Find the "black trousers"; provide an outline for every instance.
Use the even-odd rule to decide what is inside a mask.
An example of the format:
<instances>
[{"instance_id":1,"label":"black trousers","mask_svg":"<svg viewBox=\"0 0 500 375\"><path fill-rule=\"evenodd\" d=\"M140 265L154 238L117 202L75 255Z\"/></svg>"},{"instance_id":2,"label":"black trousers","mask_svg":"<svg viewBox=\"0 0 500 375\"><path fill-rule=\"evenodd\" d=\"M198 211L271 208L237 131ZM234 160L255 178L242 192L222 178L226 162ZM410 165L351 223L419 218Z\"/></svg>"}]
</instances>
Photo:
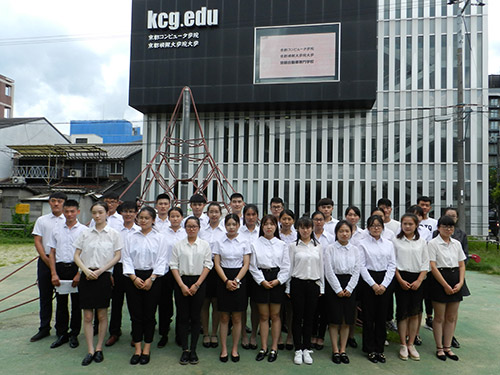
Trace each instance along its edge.
<instances>
[{"instance_id":1,"label":"black trousers","mask_svg":"<svg viewBox=\"0 0 500 375\"><path fill-rule=\"evenodd\" d=\"M362 297L363 323L363 329L362 333L363 343L363 351L367 353L375 352L380 353L384 353L384 344L387 334L385 325L388 314L389 307L393 302L392 286L389 286L383 295L376 295L372 288L366 282L362 281ZM385 271L369 271L375 282L379 285L383 280L385 275Z\"/></svg>"},{"instance_id":2,"label":"black trousers","mask_svg":"<svg viewBox=\"0 0 500 375\"><path fill-rule=\"evenodd\" d=\"M328 323L327 303L324 295L319 297L317 303L315 312L313 318L313 329L312 333L316 338L324 339L326 330Z\"/></svg>"},{"instance_id":3,"label":"black trousers","mask_svg":"<svg viewBox=\"0 0 500 375\"><path fill-rule=\"evenodd\" d=\"M62 294L56 293L56 319L55 323L56 333L57 336L67 335L68 331L68 324L71 331L71 335L76 336L80 333L82 322L82 314L81 312L78 293L71 293L71 322L70 319L68 304L68 294ZM72 263L56 263L56 271L60 280L72 280L78 272L78 268L76 264Z\"/></svg>"},{"instance_id":4,"label":"black trousers","mask_svg":"<svg viewBox=\"0 0 500 375\"><path fill-rule=\"evenodd\" d=\"M112 290L111 301L111 309L109 329L109 333L112 335L120 336L121 334L122 313L124 300L126 291L127 279L123 274L123 267L122 263L117 263L113 269L113 275L114 285Z\"/></svg>"},{"instance_id":5,"label":"black trousers","mask_svg":"<svg viewBox=\"0 0 500 375\"><path fill-rule=\"evenodd\" d=\"M200 286L197 292L194 296L184 296L178 284L175 285L175 300L177 312L177 317L178 331L181 344L183 350L188 350L188 348L192 351L196 350L197 343L200 332L201 324L201 311L205 296L205 290L206 286L204 281ZM190 287L198 280L199 276L182 276L182 280L184 284ZM191 334L191 342L189 347L188 340L189 331Z\"/></svg>"},{"instance_id":6,"label":"black trousers","mask_svg":"<svg viewBox=\"0 0 500 375\"><path fill-rule=\"evenodd\" d=\"M173 300L174 288L176 283L174 278L171 272L169 271L157 281L160 285L161 290L160 295L158 307L159 333L162 336L168 335L170 328L174 311L174 304Z\"/></svg>"},{"instance_id":7,"label":"black trousers","mask_svg":"<svg viewBox=\"0 0 500 375\"><path fill-rule=\"evenodd\" d=\"M39 292L39 309L40 324L39 331L49 331L51 328L50 323L51 323L53 307L52 302L53 295L54 289L51 280L51 272L49 268L39 257L37 267L37 281Z\"/></svg>"},{"instance_id":8,"label":"black trousers","mask_svg":"<svg viewBox=\"0 0 500 375\"><path fill-rule=\"evenodd\" d=\"M154 336L154 332L156 323L155 316L156 309L160 292L160 285L153 281L152 288L148 291L137 289L129 278L127 281L127 302L132 324L132 338L134 342L139 342L152 343ZM135 270L135 275L143 280L145 280L151 276L152 270L145 271L139 270Z\"/></svg>"},{"instance_id":9,"label":"black trousers","mask_svg":"<svg viewBox=\"0 0 500 375\"><path fill-rule=\"evenodd\" d=\"M293 314L292 317L292 329L294 345L296 350L311 349L311 338L313 326L314 314L315 313L320 291L319 287L314 280L303 280L296 278L291 278L290 293Z\"/></svg>"}]
</instances>

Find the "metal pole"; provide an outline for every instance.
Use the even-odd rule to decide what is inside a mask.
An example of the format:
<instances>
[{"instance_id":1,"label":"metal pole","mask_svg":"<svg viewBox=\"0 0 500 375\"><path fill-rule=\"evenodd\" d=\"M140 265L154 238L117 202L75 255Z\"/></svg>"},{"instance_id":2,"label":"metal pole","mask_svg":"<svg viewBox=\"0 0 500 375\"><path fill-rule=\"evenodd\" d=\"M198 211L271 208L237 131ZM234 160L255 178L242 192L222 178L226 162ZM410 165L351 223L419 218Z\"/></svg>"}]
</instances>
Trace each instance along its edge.
<instances>
[{"instance_id":1,"label":"metal pole","mask_svg":"<svg viewBox=\"0 0 500 375\"><path fill-rule=\"evenodd\" d=\"M465 224L467 219L465 213L465 167L464 144L465 143L463 122L464 104L463 70L463 62L462 58L463 54L463 27L462 16L470 2L470 0L466 0L464 4L460 8L457 18L458 26L458 37L457 60L457 104L456 109L457 131L457 166L458 170L457 177L458 201L457 207L459 219L458 224L459 228L465 231Z\"/></svg>"},{"instance_id":2,"label":"metal pole","mask_svg":"<svg viewBox=\"0 0 500 375\"><path fill-rule=\"evenodd\" d=\"M182 149L181 172L181 190L180 199L182 200L181 207L185 215L187 212L187 203L186 203L189 199L188 185L189 173L189 161L188 157L189 151L189 146L186 141L189 139L190 108L191 104L190 93L189 87L185 87L183 93L183 103L182 132Z\"/></svg>"}]
</instances>

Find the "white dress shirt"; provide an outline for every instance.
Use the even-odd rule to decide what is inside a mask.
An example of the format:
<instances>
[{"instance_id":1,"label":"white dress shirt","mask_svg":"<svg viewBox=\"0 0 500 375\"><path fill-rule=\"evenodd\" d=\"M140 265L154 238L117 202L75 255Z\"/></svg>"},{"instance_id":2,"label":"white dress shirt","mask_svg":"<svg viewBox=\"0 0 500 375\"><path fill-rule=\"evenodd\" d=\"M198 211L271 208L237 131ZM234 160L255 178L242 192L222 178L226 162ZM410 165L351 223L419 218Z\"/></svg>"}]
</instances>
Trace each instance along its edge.
<instances>
[{"instance_id":1,"label":"white dress shirt","mask_svg":"<svg viewBox=\"0 0 500 375\"><path fill-rule=\"evenodd\" d=\"M187 237L187 233L183 227L181 227L176 231L174 231L171 227L167 227L162 233L164 235L168 238L172 240L174 243L184 239Z\"/></svg>"},{"instance_id":2,"label":"white dress shirt","mask_svg":"<svg viewBox=\"0 0 500 375\"><path fill-rule=\"evenodd\" d=\"M239 231L239 235L243 241L248 241L246 242L251 243L255 241L259 238L259 234L260 226L256 225L253 231L250 231L245 225L241 225Z\"/></svg>"},{"instance_id":3,"label":"white dress shirt","mask_svg":"<svg viewBox=\"0 0 500 375\"><path fill-rule=\"evenodd\" d=\"M339 220L336 219L332 217L332 219L331 220L327 222L325 220L324 229L324 230L330 234L333 238L333 241L335 241L335 228Z\"/></svg>"},{"instance_id":4,"label":"white dress shirt","mask_svg":"<svg viewBox=\"0 0 500 375\"><path fill-rule=\"evenodd\" d=\"M72 245L86 227L77 220L75 224L70 229L66 223L59 223L52 231L48 245L51 248L55 248L55 262L72 263L74 262L74 255L76 248Z\"/></svg>"},{"instance_id":5,"label":"white dress shirt","mask_svg":"<svg viewBox=\"0 0 500 375\"><path fill-rule=\"evenodd\" d=\"M167 230L166 229L170 227L170 222L168 218L168 216L163 220L158 216L157 215L155 222L155 226L154 224L155 229L161 233L162 233Z\"/></svg>"},{"instance_id":6,"label":"white dress shirt","mask_svg":"<svg viewBox=\"0 0 500 375\"><path fill-rule=\"evenodd\" d=\"M249 244L245 241L241 240L240 235L231 240L226 236L219 241L214 243L213 248L213 255L220 255L220 263L221 267L226 268L241 268L243 265L244 256L251 253L251 249Z\"/></svg>"},{"instance_id":7,"label":"white dress shirt","mask_svg":"<svg viewBox=\"0 0 500 375\"><path fill-rule=\"evenodd\" d=\"M334 292L338 294L343 290L341 285L336 275L352 275L345 289L352 293L357 284L358 284L360 272L360 260L358 247L349 242L346 246L341 245L337 240L335 243L327 247L324 252L324 259L325 277Z\"/></svg>"},{"instance_id":8,"label":"white dress shirt","mask_svg":"<svg viewBox=\"0 0 500 375\"><path fill-rule=\"evenodd\" d=\"M166 270L168 250L163 235L157 231L152 230L146 235L141 231L136 231L131 233L127 238L127 243L122 253L123 275L130 275L135 274L135 270L153 270L153 274L161 276L165 274Z\"/></svg>"},{"instance_id":9,"label":"white dress shirt","mask_svg":"<svg viewBox=\"0 0 500 375\"><path fill-rule=\"evenodd\" d=\"M130 229L125 227L123 224L121 228L119 231L123 241L124 247L122 250L123 252L127 246L127 239L130 234L141 230L141 227L134 223ZM118 263L122 263L123 254L122 253L122 257Z\"/></svg>"},{"instance_id":10,"label":"white dress shirt","mask_svg":"<svg viewBox=\"0 0 500 375\"><path fill-rule=\"evenodd\" d=\"M409 240L404 235L401 239L395 238L393 242L396 255L396 266L399 271L405 271L415 273L419 273L423 271L429 271L429 256L427 248L427 243L422 237L417 240Z\"/></svg>"},{"instance_id":11,"label":"white dress shirt","mask_svg":"<svg viewBox=\"0 0 500 375\"><path fill-rule=\"evenodd\" d=\"M373 286L375 282L368 271L386 271L382 284L386 289L389 285L395 275L396 263L395 255L393 243L381 236L377 241L373 236L369 235L359 243L360 267L360 272L363 279L369 286Z\"/></svg>"},{"instance_id":12,"label":"white dress shirt","mask_svg":"<svg viewBox=\"0 0 500 375\"><path fill-rule=\"evenodd\" d=\"M428 242L429 260L435 262L437 268L454 268L459 267L459 261L465 261L466 258L464 253L460 242L450 237L450 242L446 243L439 234L438 236Z\"/></svg>"},{"instance_id":13,"label":"white dress shirt","mask_svg":"<svg viewBox=\"0 0 500 375\"><path fill-rule=\"evenodd\" d=\"M81 251L80 257L84 265L88 268L100 268L105 266L113 259L115 252L123 249L123 241L120 234L108 225L99 232L96 228L87 228L82 232L73 245L76 249L80 249ZM112 266L107 272L112 272L113 268Z\"/></svg>"},{"instance_id":14,"label":"white dress shirt","mask_svg":"<svg viewBox=\"0 0 500 375\"><path fill-rule=\"evenodd\" d=\"M388 223L384 223L384 227L389 230L391 231L396 235L400 232L401 226L400 222L393 219L391 219Z\"/></svg>"},{"instance_id":15,"label":"white dress shirt","mask_svg":"<svg viewBox=\"0 0 500 375\"><path fill-rule=\"evenodd\" d=\"M120 231L123 225L123 217L119 213L115 211L115 213L107 217L107 225L117 231ZM89 224L89 228L93 228L95 227L95 223L94 219L92 219Z\"/></svg>"},{"instance_id":16,"label":"white dress shirt","mask_svg":"<svg viewBox=\"0 0 500 375\"><path fill-rule=\"evenodd\" d=\"M280 269L277 278L280 283L284 285L289 280L290 263L288 247L286 243L274 237L270 240L266 239L263 235L250 244L252 252L250 264L250 271L256 283L260 285L265 279L261 270L259 269L269 269L279 267Z\"/></svg>"},{"instance_id":17,"label":"white dress shirt","mask_svg":"<svg viewBox=\"0 0 500 375\"><path fill-rule=\"evenodd\" d=\"M296 231L292 231L290 234L286 235L281 232L280 233L280 239L286 243L289 244L296 242L297 238L297 233Z\"/></svg>"},{"instance_id":18,"label":"white dress shirt","mask_svg":"<svg viewBox=\"0 0 500 375\"><path fill-rule=\"evenodd\" d=\"M206 213L202 213L202 215L198 218L200 222L200 229L203 228L205 228L208 224L209 226L209 218L207 214ZM194 215L190 215L186 217L185 217L182 222L182 227L184 227L186 220L190 217L195 217Z\"/></svg>"},{"instance_id":19,"label":"white dress shirt","mask_svg":"<svg viewBox=\"0 0 500 375\"><path fill-rule=\"evenodd\" d=\"M171 270L176 269L179 271L180 276L196 276L201 275L203 268L212 269L213 265L212 258L212 253L209 243L199 238L197 238L193 244L189 244L187 237L175 243L172 249L172 253L169 264Z\"/></svg>"},{"instance_id":20,"label":"white dress shirt","mask_svg":"<svg viewBox=\"0 0 500 375\"><path fill-rule=\"evenodd\" d=\"M213 228L209 225L208 225L201 229L198 236L209 243L213 253L214 246L216 242L224 240L226 236L226 232L225 228L218 225L215 229Z\"/></svg>"},{"instance_id":21,"label":"white dress shirt","mask_svg":"<svg viewBox=\"0 0 500 375\"><path fill-rule=\"evenodd\" d=\"M48 245L50 241L52 231L57 225L65 223L66 220L63 214L56 216L52 213L50 213L45 215L41 216L36 220L32 234L37 235L42 237L42 243L46 254L49 255L51 247Z\"/></svg>"},{"instance_id":22,"label":"white dress shirt","mask_svg":"<svg viewBox=\"0 0 500 375\"><path fill-rule=\"evenodd\" d=\"M333 236L328 232L325 230L323 230L323 232L319 237L319 239L316 234L316 233L313 232L314 235L317 240L323 247L324 248L329 245L334 243L335 241L335 236Z\"/></svg>"},{"instance_id":23,"label":"white dress shirt","mask_svg":"<svg viewBox=\"0 0 500 375\"><path fill-rule=\"evenodd\" d=\"M290 272L290 276L302 280L316 280L316 284L320 287L320 293L324 295L324 273L323 250L321 244L314 245L313 239L306 245L302 240L289 244ZM287 284L286 292L288 293L290 289L290 281Z\"/></svg>"},{"instance_id":24,"label":"white dress shirt","mask_svg":"<svg viewBox=\"0 0 500 375\"><path fill-rule=\"evenodd\" d=\"M364 239L367 234L363 229L357 226L356 225L356 229L353 233L349 242L350 243L356 246L358 246L360 241Z\"/></svg>"}]
</instances>

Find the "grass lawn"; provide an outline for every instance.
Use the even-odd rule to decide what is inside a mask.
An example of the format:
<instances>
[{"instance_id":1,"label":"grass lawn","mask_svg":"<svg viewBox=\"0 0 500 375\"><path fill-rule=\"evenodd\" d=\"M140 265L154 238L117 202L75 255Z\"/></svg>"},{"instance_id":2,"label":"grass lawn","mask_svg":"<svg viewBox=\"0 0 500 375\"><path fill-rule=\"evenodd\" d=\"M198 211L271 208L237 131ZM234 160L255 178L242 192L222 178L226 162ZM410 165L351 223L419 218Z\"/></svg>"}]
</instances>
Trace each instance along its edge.
<instances>
[{"instance_id":1,"label":"grass lawn","mask_svg":"<svg viewBox=\"0 0 500 375\"><path fill-rule=\"evenodd\" d=\"M486 242L482 241L475 241L469 240L469 254L476 254L481 257L481 261L477 263L470 259L467 265L467 270L472 270L477 271L488 274L500 275L500 249L497 249L497 245L493 243L489 243L487 248L486 246Z\"/></svg>"},{"instance_id":2,"label":"grass lawn","mask_svg":"<svg viewBox=\"0 0 500 375\"><path fill-rule=\"evenodd\" d=\"M35 257L37 253L34 247L34 242L32 238L24 238L8 237L0 236L0 267L27 262Z\"/></svg>"}]
</instances>

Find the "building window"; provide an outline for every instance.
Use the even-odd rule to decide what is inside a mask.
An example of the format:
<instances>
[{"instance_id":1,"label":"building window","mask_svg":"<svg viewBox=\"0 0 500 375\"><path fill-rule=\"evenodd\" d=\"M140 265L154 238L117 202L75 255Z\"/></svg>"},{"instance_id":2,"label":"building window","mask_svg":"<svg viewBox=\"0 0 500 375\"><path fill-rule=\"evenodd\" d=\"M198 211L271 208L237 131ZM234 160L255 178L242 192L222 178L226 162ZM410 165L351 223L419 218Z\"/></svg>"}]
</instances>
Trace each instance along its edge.
<instances>
[{"instance_id":1,"label":"building window","mask_svg":"<svg viewBox=\"0 0 500 375\"><path fill-rule=\"evenodd\" d=\"M11 108L5 107L4 110L4 118L10 118L11 116Z\"/></svg>"},{"instance_id":2,"label":"building window","mask_svg":"<svg viewBox=\"0 0 500 375\"><path fill-rule=\"evenodd\" d=\"M5 88L5 96L6 96L10 97L12 94L12 87L8 85L6 85Z\"/></svg>"},{"instance_id":3,"label":"building window","mask_svg":"<svg viewBox=\"0 0 500 375\"><path fill-rule=\"evenodd\" d=\"M489 147L489 154L490 156L494 156L497 155L497 145L495 144L490 144Z\"/></svg>"},{"instance_id":4,"label":"building window","mask_svg":"<svg viewBox=\"0 0 500 375\"><path fill-rule=\"evenodd\" d=\"M496 109L492 109L491 111L490 109L490 119L497 118L499 118L500 116L500 110Z\"/></svg>"},{"instance_id":5,"label":"building window","mask_svg":"<svg viewBox=\"0 0 500 375\"><path fill-rule=\"evenodd\" d=\"M110 166L110 174L123 174L123 166L121 162L112 162Z\"/></svg>"},{"instance_id":6,"label":"building window","mask_svg":"<svg viewBox=\"0 0 500 375\"><path fill-rule=\"evenodd\" d=\"M490 98L489 105L493 107L498 107L500 103L500 102L499 98Z\"/></svg>"},{"instance_id":7,"label":"building window","mask_svg":"<svg viewBox=\"0 0 500 375\"><path fill-rule=\"evenodd\" d=\"M86 138L76 138L75 141L75 143L80 144L86 144L88 143L88 139Z\"/></svg>"},{"instance_id":8,"label":"building window","mask_svg":"<svg viewBox=\"0 0 500 375\"><path fill-rule=\"evenodd\" d=\"M489 126L489 130L492 131L498 131L499 129L499 121L490 121Z\"/></svg>"}]
</instances>

